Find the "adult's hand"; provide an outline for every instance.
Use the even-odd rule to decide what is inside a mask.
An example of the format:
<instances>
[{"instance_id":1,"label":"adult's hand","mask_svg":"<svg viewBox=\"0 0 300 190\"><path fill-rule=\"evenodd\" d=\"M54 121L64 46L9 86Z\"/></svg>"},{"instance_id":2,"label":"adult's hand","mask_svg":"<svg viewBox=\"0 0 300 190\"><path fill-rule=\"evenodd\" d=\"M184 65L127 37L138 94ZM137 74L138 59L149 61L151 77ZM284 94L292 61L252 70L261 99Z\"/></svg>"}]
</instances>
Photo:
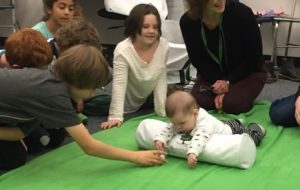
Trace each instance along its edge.
<instances>
[{"instance_id":1,"label":"adult's hand","mask_svg":"<svg viewBox=\"0 0 300 190\"><path fill-rule=\"evenodd\" d=\"M223 101L225 94L220 94L216 95L216 96L214 100L215 106L218 111L222 111L223 105Z\"/></svg>"},{"instance_id":2,"label":"adult's hand","mask_svg":"<svg viewBox=\"0 0 300 190\"><path fill-rule=\"evenodd\" d=\"M229 90L229 82L225 80L218 80L212 85L213 91L216 94L223 94L228 92Z\"/></svg>"}]
</instances>

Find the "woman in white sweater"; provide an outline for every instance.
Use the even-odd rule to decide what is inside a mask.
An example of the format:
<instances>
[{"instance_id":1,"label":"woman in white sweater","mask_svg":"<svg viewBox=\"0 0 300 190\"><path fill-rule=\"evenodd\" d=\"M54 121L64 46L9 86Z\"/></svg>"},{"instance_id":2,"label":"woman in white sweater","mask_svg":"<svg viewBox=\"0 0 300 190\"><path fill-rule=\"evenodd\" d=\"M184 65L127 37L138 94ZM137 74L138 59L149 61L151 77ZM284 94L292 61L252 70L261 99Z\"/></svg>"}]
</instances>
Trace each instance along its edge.
<instances>
[{"instance_id":1,"label":"woman in white sweater","mask_svg":"<svg viewBox=\"0 0 300 190\"><path fill-rule=\"evenodd\" d=\"M125 34L127 38L118 44L114 52L113 78L112 89L112 97L109 114L108 121L102 123L100 127L103 129L107 129L116 126L120 126L123 120L123 114L135 112L144 104L153 91L154 99L154 112L160 116L165 116L165 102L167 93L166 65L168 50L168 44L166 40L161 37L161 22L159 14L156 8L150 4L139 4L132 9L127 19L125 29Z\"/></svg>"}]
</instances>

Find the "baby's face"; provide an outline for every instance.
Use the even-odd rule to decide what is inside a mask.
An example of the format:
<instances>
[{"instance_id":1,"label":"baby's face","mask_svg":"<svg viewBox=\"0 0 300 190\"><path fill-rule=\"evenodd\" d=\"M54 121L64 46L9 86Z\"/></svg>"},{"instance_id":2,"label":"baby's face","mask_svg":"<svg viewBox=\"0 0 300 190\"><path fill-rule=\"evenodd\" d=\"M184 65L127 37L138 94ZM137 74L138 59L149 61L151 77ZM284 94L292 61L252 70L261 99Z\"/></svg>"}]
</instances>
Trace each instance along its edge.
<instances>
[{"instance_id":1,"label":"baby's face","mask_svg":"<svg viewBox=\"0 0 300 190\"><path fill-rule=\"evenodd\" d=\"M191 132L194 128L196 124L197 114L198 113L196 109L188 113L184 113L180 112L176 113L170 120L172 123L175 131L179 133L187 133Z\"/></svg>"}]
</instances>

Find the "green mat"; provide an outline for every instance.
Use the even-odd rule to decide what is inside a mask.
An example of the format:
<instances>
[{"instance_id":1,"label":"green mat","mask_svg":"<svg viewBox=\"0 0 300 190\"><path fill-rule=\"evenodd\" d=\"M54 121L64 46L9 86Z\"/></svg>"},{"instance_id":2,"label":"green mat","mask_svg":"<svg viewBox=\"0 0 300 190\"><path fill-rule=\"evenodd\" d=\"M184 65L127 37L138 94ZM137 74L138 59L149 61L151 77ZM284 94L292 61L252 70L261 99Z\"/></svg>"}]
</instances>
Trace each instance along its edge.
<instances>
[{"instance_id":1,"label":"green mat","mask_svg":"<svg viewBox=\"0 0 300 190\"><path fill-rule=\"evenodd\" d=\"M93 189L106 190L110 189L139 190L174 190L178 189L201 190L228 190L236 189L251 190L267 190L298 189L300 186L300 166L299 162L300 154L300 132L299 128L289 128L285 129L271 124L268 114L270 103L265 101L257 103L250 112L236 116L237 115L222 115L212 112L216 116L221 119L244 118L246 122L257 122L265 126L268 132L266 137L257 151L257 158L255 164L251 169L245 170L203 163L199 163L195 169L189 169L184 159L168 157L168 163L162 166L156 167L143 167L135 165L131 163L107 160L86 156L74 142L35 159L24 166L0 176L0 190L7 190L15 189L20 190L66 190L70 189L74 190ZM135 142L135 130L140 121L147 118L153 118L160 119L152 115L141 116L128 121L120 128L115 128L94 134L95 138L100 139L105 142L116 146L136 150L138 148Z\"/></svg>"}]
</instances>

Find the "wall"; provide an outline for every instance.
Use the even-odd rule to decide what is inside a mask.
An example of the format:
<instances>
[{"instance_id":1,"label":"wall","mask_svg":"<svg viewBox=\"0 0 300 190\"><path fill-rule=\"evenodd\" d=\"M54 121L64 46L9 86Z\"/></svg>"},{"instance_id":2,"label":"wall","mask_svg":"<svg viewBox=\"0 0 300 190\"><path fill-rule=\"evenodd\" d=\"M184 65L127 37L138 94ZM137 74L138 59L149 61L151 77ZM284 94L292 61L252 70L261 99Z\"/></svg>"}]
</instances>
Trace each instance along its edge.
<instances>
[{"instance_id":1,"label":"wall","mask_svg":"<svg viewBox=\"0 0 300 190\"><path fill-rule=\"evenodd\" d=\"M123 28L117 29L109 29L107 27L123 25L123 21L106 19L98 16L97 11L102 8L104 8L104 0L78 0L82 7L87 19L94 24L100 33L102 43L116 44L124 38L123 33ZM42 7L42 0L16 0L16 15L21 27L30 27L40 20L43 14ZM255 10L267 10L271 8L279 8L281 5L285 13L291 13L291 8L292 0L240 0L242 2ZM263 24L261 28L264 50L264 54L270 54L272 47L272 24L268 23L269 24ZM178 20L184 11L182 0L167 0L169 11L169 19L173 19ZM291 40L292 42L300 44L300 39L299 35L300 31L300 23L293 25ZM279 29L278 38L278 43L280 44L284 43L286 38L288 25L286 24L282 24ZM10 21L9 11L0 11L0 24L4 24ZM289 51L289 55L300 57L300 49L296 48ZM0 29L0 36L6 36L13 31ZM300 17L300 2L297 3L295 15L296 16ZM1 0L0 5L10 0ZM283 55L284 50L279 51L279 55Z\"/></svg>"},{"instance_id":2,"label":"wall","mask_svg":"<svg viewBox=\"0 0 300 190\"><path fill-rule=\"evenodd\" d=\"M281 7L282 7L283 10L285 14L290 14L292 10L292 8L293 0L244 0L240 1L242 2L250 7L255 10L260 10L258 11L265 10L275 9ZM263 24L261 28L262 38L263 40L264 54L269 54L271 53L273 38L272 23L267 23L269 24ZM279 26L278 33L278 37L277 39L278 45L284 45L287 39L288 23L281 23ZM295 44L300 44L300 34L299 36L300 28L300 23L295 23L292 27L291 38L291 42ZM300 48L291 48L290 47L288 56L300 57ZM300 0L298 0L297 4L296 2L295 12L294 16L300 18ZM278 49L278 55L284 55L284 49Z\"/></svg>"},{"instance_id":3,"label":"wall","mask_svg":"<svg viewBox=\"0 0 300 190\"><path fill-rule=\"evenodd\" d=\"M15 10L17 20L19 25L22 27L30 27L32 26L40 20L41 20L43 14L42 5L42 0L15 0L16 12ZM12 23L11 16L11 10L3 10L5 11L0 11L0 24L8 24ZM12 29L6 29L0 28L0 36L8 36L12 31ZM5 5L9 4L10 0L0 0L0 5Z\"/></svg>"}]
</instances>

